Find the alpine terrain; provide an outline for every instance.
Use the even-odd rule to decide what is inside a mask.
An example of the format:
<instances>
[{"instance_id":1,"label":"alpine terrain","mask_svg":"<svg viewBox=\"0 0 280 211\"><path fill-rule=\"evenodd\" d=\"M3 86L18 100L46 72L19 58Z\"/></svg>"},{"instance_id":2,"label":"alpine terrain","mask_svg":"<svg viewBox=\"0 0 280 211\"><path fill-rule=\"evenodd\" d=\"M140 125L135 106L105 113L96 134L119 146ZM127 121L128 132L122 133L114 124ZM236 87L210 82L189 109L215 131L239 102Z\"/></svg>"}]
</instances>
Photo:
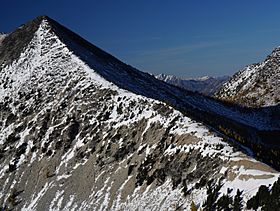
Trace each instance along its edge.
<instances>
[{"instance_id":1,"label":"alpine terrain","mask_svg":"<svg viewBox=\"0 0 280 211\"><path fill-rule=\"evenodd\" d=\"M245 106L254 107L264 107L278 105L280 102L280 46L279 48L274 49L270 55L262 62L255 64L250 65L241 70L231 77L231 79L222 86L217 92L215 96L223 100L238 103Z\"/></svg>"},{"instance_id":2,"label":"alpine terrain","mask_svg":"<svg viewBox=\"0 0 280 211\"><path fill-rule=\"evenodd\" d=\"M7 35L3 33L0 32L0 46L2 42Z\"/></svg>"},{"instance_id":3,"label":"alpine terrain","mask_svg":"<svg viewBox=\"0 0 280 211\"><path fill-rule=\"evenodd\" d=\"M0 46L0 189L0 210L175 210L186 210L202 208L206 210L244 210L267 206L264 199L261 203L255 198L264 193L271 199L277 195L280 165L279 154L279 119L265 108L257 109L249 109L221 102L197 93L184 90L159 80L147 73L141 72L117 59L88 42L47 16L41 16L27 23L5 37Z\"/></svg>"},{"instance_id":4,"label":"alpine terrain","mask_svg":"<svg viewBox=\"0 0 280 211\"><path fill-rule=\"evenodd\" d=\"M198 92L206 95L211 96L220 89L220 88L229 78L228 76L218 77L212 77L206 76L198 78L188 79L190 78L182 78L172 75L158 74L160 75L154 76L158 79L166 82L173 85L178 86L187 90Z\"/></svg>"}]
</instances>

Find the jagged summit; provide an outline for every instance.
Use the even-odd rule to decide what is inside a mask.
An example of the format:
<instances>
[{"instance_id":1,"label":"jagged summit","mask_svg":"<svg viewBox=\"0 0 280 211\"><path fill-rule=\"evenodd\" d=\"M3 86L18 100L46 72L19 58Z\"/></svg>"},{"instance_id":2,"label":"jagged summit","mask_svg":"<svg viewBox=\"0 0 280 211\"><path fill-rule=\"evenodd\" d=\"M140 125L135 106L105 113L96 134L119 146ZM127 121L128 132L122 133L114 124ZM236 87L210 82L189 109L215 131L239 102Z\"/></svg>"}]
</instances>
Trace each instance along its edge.
<instances>
[{"instance_id":1,"label":"jagged summit","mask_svg":"<svg viewBox=\"0 0 280 211\"><path fill-rule=\"evenodd\" d=\"M46 16L39 16L33 20L28 22L15 30L15 31L9 34L3 41L1 46L0 47L0 67L2 66L9 65L10 63L18 58L23 50L30 42L34 36L34 34L38 29L39 26L43 20L49 20L51 19Z\"/></svg>"},{"instance_id":2,"label":"jagged summit","mask_svg":"<svg viewBox=\"0 0 280 211\"><path fill-rule=\"evenodd\" d=\"M49 27L48 30L52 31L52 32L56 33L56 35L62 38L63 38L62 34L60 32L64 33L70 37L68 38L72 38L76 39L78 35L73 35L75 34L54 20L49 17L45 15L41 15L43 16L39 16L32 20L24 24L8 35L5 40L0 47L0 66L3 66L11 64L10 63L18 58L20 54L27 46L30 42L34 36L36 32L42 23L43 22L47 23ZM78 41L79 39L79 44L83 43L87 45L91 44L80 38L76 40Z\"/></svg>"},{"instance_id":3,"label":"jagged summit","mask_svg":"<svg viewBox=\"0 0 280 211\"><path fill-rule=\"evenodd\" d=\"M128 80L132 82L134 77L137 78L142 78L142 80L147 77L153 80L152 76L149 77L149 74L140 72L131 66L127 65L111 55L87 41L75 33L65 27L59 23L49 17L44 15L45 16L40 16L31 21L28 22L20 27L9 35L5 40L0 48L0 66L10 65L12 61L17 60L20 54L33 38L35 33L38 29L42 22L43 22L48 26L43 29L47 30L67 45L67 47L93 68L101 75L105 77L108 80L118 84L119 86L123 86L124 84L128 85L132 83L127 83ZM129 78L123 78L124 74ZM99 71L102 66L103 70ZM112 67L112 65L116 65L116 67ZM106 71L104 67L108 67ZM132 74L127 74L129 72ZM45 33L46 36L48 33ZM130 87L131 89L134 87Z\"/></svg>"}]
</instances>

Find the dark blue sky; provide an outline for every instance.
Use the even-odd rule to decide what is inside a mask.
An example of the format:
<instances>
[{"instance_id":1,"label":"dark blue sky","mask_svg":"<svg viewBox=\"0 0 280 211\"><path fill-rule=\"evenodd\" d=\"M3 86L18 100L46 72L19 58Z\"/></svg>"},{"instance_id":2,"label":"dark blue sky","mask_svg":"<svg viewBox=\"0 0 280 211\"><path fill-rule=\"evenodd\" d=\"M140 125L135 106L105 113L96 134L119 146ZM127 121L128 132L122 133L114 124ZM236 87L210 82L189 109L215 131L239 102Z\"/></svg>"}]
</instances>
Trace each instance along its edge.
<instances>
[{"instance_id":1,"label":"dark blue sky","mask_svg":"<svg viewBox=\"0 0 280 211\"><path fill-rule=\"evenodd\" d=\"M123 0L97 0L6 0L1 2L0 23L0 31L9 32L21 24L39 15L47 15L73 30L91 42L112 54L127 63L143 71L150 72L156 74L160 73L173 74L187 77L209 75L215 76L232 74L244 66L264 59L276 46L280 45L280 0L236 0L232 1L220 0L176 0L172 1L162 0L143 0L139 1Z\"/></svg>"}]
</instances>

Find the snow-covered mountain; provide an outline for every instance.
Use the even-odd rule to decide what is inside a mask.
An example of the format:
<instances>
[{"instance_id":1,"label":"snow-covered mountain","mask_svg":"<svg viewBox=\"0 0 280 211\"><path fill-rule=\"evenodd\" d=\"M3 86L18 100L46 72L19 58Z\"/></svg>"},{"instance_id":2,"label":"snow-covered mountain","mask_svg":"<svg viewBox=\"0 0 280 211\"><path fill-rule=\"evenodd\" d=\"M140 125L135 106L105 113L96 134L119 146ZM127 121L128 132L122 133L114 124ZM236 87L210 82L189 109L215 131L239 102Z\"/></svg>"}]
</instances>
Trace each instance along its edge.
<instances>
[{"instance_id":1,"label":"snow-covered mountain","mask_svg":"<svg viewBox=\"0 0 280 211\"><path fill-rule=\"evenodd\" d=\"M217 97L221 99L247 106L252 107L259 107L274 106L280 103L280 47L278 47L262 62L248 66L236 73L229 81L225 83L215 95Z\"/></svg>"},{"instance_id":2,"label":"snow-covered mountain","mask_svg":"<svg viewBox=\"0 0 280 211\"><path fill-rule=\"evenodd\" d=\"M160 74L156 76L154 76L158 79L166 82L173 85L178 86L187 90L198 92L206 95L211 96L222 86L222 84L226 82L229 78L228 76L218 77L212 77L206 76L198 78L182 78L172 75Z\"/></svg>"},{"instance_id":3,"label":"snow-covered mountain","mask_svg":"<svg viewBox=\"0 0 280 211\"><path fill-rule=\"evenodd\" d=\"M48 17L42 16L26 24L7 36L0 47L0 203L2 209L29 210L164 210L189 209L192 203L199 207L211 205L217 207L222 206L217 196L238 196L238 189L242 191L242 199L244 203L255 194L260 186L274 183L279 178L279 172L247 155L258 151L260 157L263 153L257 148L248 149L239 143L261 147L263 143L274 145L266 135L268 130L272 140L277 134L280 122L264 110L249 110L228 106L199 94L186 91L158 80L123 63L80 37ZM261 157L268 162L272 157ZM278 160L274 159L274 164L278 166ZM228 188L233 190L228 194ZM235 205L227 203L230 207ZM273 154L278 153L276 149Z\"/></svg>"}]
</instances>

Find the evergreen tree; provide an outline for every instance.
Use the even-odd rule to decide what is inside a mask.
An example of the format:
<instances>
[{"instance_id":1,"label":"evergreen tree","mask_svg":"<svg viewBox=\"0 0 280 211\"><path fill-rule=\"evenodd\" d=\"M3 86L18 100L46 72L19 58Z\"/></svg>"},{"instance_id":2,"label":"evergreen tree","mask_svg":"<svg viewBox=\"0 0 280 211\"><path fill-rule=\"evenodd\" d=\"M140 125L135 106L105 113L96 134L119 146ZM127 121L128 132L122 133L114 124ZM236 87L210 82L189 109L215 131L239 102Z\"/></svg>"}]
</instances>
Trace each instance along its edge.
<instances>
[{"instance_id":1,"label":"evergreen tree","mask_svg":"<svg viewBox=\"0 0 280 211\"><path fill-rule=\"evenodd\" d=\"M256 195L251 198L251 199L247 201L247 207L248 209L252 209L256 210L260 207L266 206L266 205L270 206L269 203L271 200L271 196L269 190L267 186L261 185ZM274 204L274 201L273 202Z\"/></svg>"},{"instance_id":2,"label":"evergreen tree","mask_svg":"<svg viewBox=\"0 0 280 211\"><path fill-rule=\"evenodd\" d=\"M257 210L260 206L259 198L259 194L257 192L257 194L247 201L247 208L250 209Z\"/></svg>"},{"instance_id":3,"label":"evergreen tree","mask_svg":"<svg viewBox=\"0 0 280 211\"><path fill-rule=\"evenodd\" d=\"M280 204L280 177L273 185L271 189L269 197L266 200L262 208L263 211L275 211L279 210Z\"/></svg>"},{"instance_id":4,"label":"evergreen tree","mask_svg":"<svg viewBox=\"0 0 280 211\"><path fill-rule=\"evenodd\" d=\"M276 207L280 207L280 177L273 185L272 189L271 190L271 199L273 199L273 203Z\"/></svg>"},{"instance_id":5,"label":"evergreen tree","mask_svg":"<svg viewBox=\"0 0 280 211\"><path fill-rule=\"evenodd\" d=\"M242 200L243 202L241 195L242 197L242 191L241 191L238 189L236 194L234 198L233 207L233 211L241 211L243 207Z\"/></svg>"},{"instance_id":6,"label":"evergreen tree","mask_svg":"<svg viewBox=\"0 0 280 211\"><path fill-rule=\"evenodd\" d=\"M272 187L271 190L267 187L265 186L260 186L260 187L256 195L251 198L251 199L247 201L247 208L257 210L260 206L262 211L279 211L280 203L280 178L275 182Z\"/></svg>"},{"instance_id":7,"label":"evergreen tree","mask_svg":"<svg viewBox=\"0 0 280 211\"><path fill-rule=\"evenodd\" d=\"M229 189L227 190L227 194L225 194L218 200L217 205L217 210L220 211L231 211L233 200L231 196L230 195L232 191L233 190Z\"/></svg>"},{"instance_id":8,"label":"evergreen tree","mask_svg":"<svg viewBox=\"0 0 280 211\"><path fill-rule=\"evenodd\" d=\"M260 187L258 191L258 199L261 206L265 205L268 201L270 197L270 193L268 187L263 185L261 186Z\"/></svg>"},{"instance_id":9,"label":"evergreen tree","mask_svg":"<svg viewBox=\"0 0 280 211\"><path fill-rule=\"evenodd\" d=\"M216 209L217 204L216 203L217 200L219 195L219 192L222 186L221 181L220 179L217 185L213 184L213 180L210 180L207 184L207 198L203 205L204 211L215 211Z\"/></svg>"}]
</instances>

